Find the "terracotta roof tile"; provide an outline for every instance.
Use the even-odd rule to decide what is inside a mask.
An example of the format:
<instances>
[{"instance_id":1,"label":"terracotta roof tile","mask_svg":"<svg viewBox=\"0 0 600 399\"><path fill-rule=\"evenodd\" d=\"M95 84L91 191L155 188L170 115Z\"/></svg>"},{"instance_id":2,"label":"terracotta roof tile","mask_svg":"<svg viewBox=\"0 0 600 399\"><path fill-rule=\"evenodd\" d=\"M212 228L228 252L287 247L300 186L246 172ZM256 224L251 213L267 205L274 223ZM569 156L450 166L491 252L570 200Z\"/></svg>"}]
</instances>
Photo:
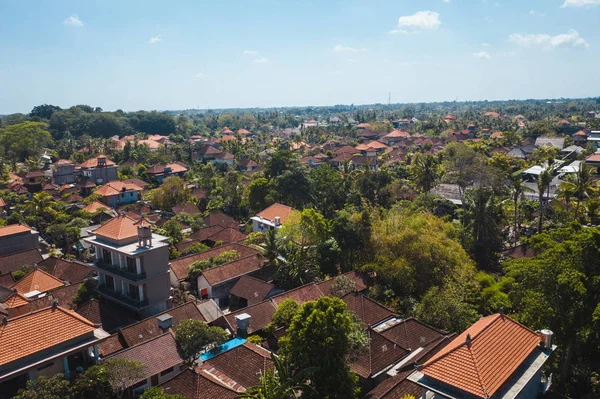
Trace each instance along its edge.
<instances>
[{"instance_id":1,"label":"terracotta roof tile","mask_svg":"<svg viewBox=\"0 0 600 399\"><path fill-rule=\"evenodd\" d=\"M151 377L165 370L178 365L182 363L182 360L178 353L176 342L172 334L168 332L145 342L113 354L105 358L106 360L116 358L125 359L138 362L144 365L144 377L140 381Z\"/></svg>"},{"instance_id":2,"label":"terracotta roof tile","mask_svg":"<svg viewBox=\"0 0 600 399\"><path fill-rule=\"evenodd\" d=\"M186 205L181 205L175 206L172 208L173 212L177 215L181 213L186 213L192 215L198 214L201 212L200 211L196 205L192 204L184 204Z\"/></svg>"},{"instance_id":3,"label":"terracotta roof tile","mask_svg":"<svg viewBox=\"0 0 600 399\"><path fill-rule=\"evenodd\" d=\"M298 303L302 304L309 301L313 301L325 296L316 283L311 283L285 292L270 298L271 301L277 306L283 301L287 299L292 299Z\"/></svg>"},{"instance_id":4,"label":"terracotta roof tile","mask_svg":"<svg viewBox=\"0 0 600 399\"><path fill-rule=\"evenodd\" d=\"M137 221L127 216L119 216L112 219L94 231L95 234L101 237L104 237L115 240L120 240L137 237L138 233L136 223Z\"/></svg>"},{"instance_id":5,"label":"terracotta roof tile","mask_svg":"<svg viewBox=\"0 0 600 399\"><path fill-rule=\"evenodd\" d=\"M100 158L104 158L105 160L105 165L107 166L111 166L116 164L107 157L103 155L100 155L100 156L86 160L86 161L79 165L82 168L94 168L98 166L98 159Z\"/></svg>"},{"instance_id":6,"label":"terracotta roof tile","mask_svg":"<svg viewBox=\"0 0 600 399\"><path fill-rule=\"evenodd\" d=\"M0 257L0 274L4 274L16 271L20 269L23 265L33 266L42 262L43 258L40 253L38 249L32 249Z\"/></svg>"},{"instance_id":7,"label":"terracotta roof tile","mask_svg":"<svg viewBox=\"0 0 600 399\"><path fill-rule=\"evenodd\" d=\"M14 280L11 273L9 271L8 273L2 274L0 274L0 287L4 287L7 288L13 285L15 281Z\"/></svg>"},{"instance_id":8,"label":"terracotta roof tile","mask_svg":"<svg viewBox=\"0 0 600 399\"><path fill-rule=\"evenodd\" d=\"M48 273L40 269L34 269L11 287L12 288L17 290L20 294L25 294L36 290L42 293L65 285L62 281Z\"/></svg>"},{"instance_id":9,"label":"terracotta roof tile","mask_svg":"<svg viewBox=\"0 0 600 399\"><path fill-rule=\"evenodd\" d=\"M412 351L438 341L440 339L444 337L443 333L413 318L409 318L381 332L382 335L391 340L403 348Z\"/></svg>"},{"instance_id":10,"label":"terracotta roof tile","mask_svg":"<svg viewBox=\"0 0 600 399\"><path fill-rule=\"evenodd\" d=\"M29 304L29 300L21 294L19 293L14 293L11 295L2 302L2 305L8 309L17 308L23 306L28 306Z\"/></svg>"},{"instance_id":11,"label":"terracotta roof tile","mask_svg":"<svg viewBox=\"0 0 600 399\"><path fill-rule=\"evenodd\" d=\"M279 217L282 224L283 224L286 218L295 210L291 207L277 203L275 203L257 214L258 217L274 222L275 217Z\"/></svg>"},{"instance_id":12,"label":"terracotta roof tile","mask_svg":"<svg viewBox=\"0 0 600 399\"><path fill-rule=\"evenodd\" d=\"M172 323L173 327L177 326L181 320L188 319L194 319L202 321L206 321L199 310L193 302L188 302L180 306L168 310L121 329L119 332L124 342L128 346L132 346L148 340L163 334L162 330L158 327L158 322L157 317L164 314L168 314L172 316Z\"/></svg>"},{"instance_id":13,"label":"terracotta roof tile","mask_svg":"<svg viewBox=\"0 0 600 399\"><path fill-rule=\"evenodd\" d=\"M131 183L127 183L122 181L114 181L104 184L93 193L105 197L112 196L121 194L122 192L131 191L142 191L143 188Z\"/></svg>"},{"instance_id":14,"label":"terracotta roof tile","mask_svg":"<svg viewBox=\"0 0 600 399\"><path fill-rule=\"evenodd\" d=\"M318 286L325 296L331 296L331 288L336 282L339 277L344 276L351 279L355 282L355 291L360 292L366 290L367 286L365 279L358 273L354 271L350 271L339 276L336 276L327 280L317 283Z\"/></svg>"},{"instance_id":15,"label":"terracotta roof tile","mask_svg":"<svg viewBox=\"0 0 600 399\"><path fill-rule=\"evenodd\" d=\"M71 284L78 284L93 274L93 269L88 265L75 261L70 261L53 257L50 257L37 264L44 268L54 276Z\"/></svg>"},{"instance_id":16,"label":"terracotta roof tile","mask_svg":"<svg viewBox=\"0 0 600 399\"><path fill-rule=\"evenodd\" d=\"M388 309L362 294L350 293L341 298L346 304L348 309L357 315L365 327L373 325L378 323L385 319L392 317L394 314Z\"/></svg>"},{"instance_id":17,"label":"terracotta roof tile","mask_svg":"<svg viewBox=\"0 0 600 399\"><path fill-rule=\"evenodd\" d=\"M265 261L257 255L251 255L247 257L242 258L217 266L208 269L202 272L202 274L207 281L211 286L215 286L238 277L248 274L261 268Z\"/></svg>"},{"instance_id":18,"label":"terracotta roof tile","mask_svg":"<svg viewBox=\"0 0 600 399\"><path fill-rule=\"evenodd\" d=\"M20 234L32 231L32 229L27 226L20 224L11 224L13 225L3 226L5 227L0 227L0 237L4 237L13 235Z\"/></svg>"},{"instance_id":19,"label":"terracotta roof tile","mask_svg":"<svg viewBox=\"0 0 600 399\"><path fill-rule=\"evenodd\" d=\"M272 284L250 276L242 276L230 291L230 295L234 295L241 298L247 299L249 305L255 304L264 300L269 293L276 287Z\"/></svg>"},{"instance_id":20,"label":"terracotta roof tile","mask_svg":"<svg viewBox=\"0 0 600 399\"><path fill-rule=\"evenodd\" d=\"M187 369L172 379L162 384L165 394L181 395L188 399L233 399L238 396L238 392L224 385L200 370L200 373L191 369Z\"/></svg>"},{"instance_id":21,"label":"terracotta roof tile","mask_svg":"<svg viewBox=\"0 0 600 399\"><path fill-rule=\"evenodd\" d=\"M461 390L482 398L491 397L505 383L523 362L541 344L539 335L506 316L495 314L490 316L480 319L424 364L422 371L424 375L443 382ZM471 344L467 345L467 334L471 339Z\"/></svg>"},{"instance_id":22,"label":"terracotta roof tile","mask_svg":"<svg viewBox=\"0 0 600 399\"><path fill-rule=\"evenodd\" d=\"M69 341L92 333L95 329L93 324L75 313L59 307L55 308L49 307L28 314L12 318L4 325L0 323L0 367L17 360L51 348Z\"/></svg>"},{"instance_id":23,"label":"terracotta roof tile","mask_svg":"<svg viewBox=\"0 0 600 399\"><path fill-rule=\"evenodd\" d=\"M228 228L222 229L214 234L207 237L207 241L208 240L215 242L222 242L223 244L227 244L231 243L240 242L246 239L247 235L234 228L230 227Z\"/></svg>"},{"instance_id":24,"label":"terracotta roof tile","mask_svg":"<svg viewBox=\"0 0 600 399\"><path fill-rule=\"evenodd\" d=\"M200 260L207 260L211 258L219 256L223 252L231 250L235 250L240 253L240 258L244 258L251 255L255 255L259 253L259 251L253 248L240 244L234 243L232 244L224 245L199 254L194 254L178 258L171 261L170 268L179 281L187 278L189 272L188 267L193 263Z\"/></svg>"},{"instance_id":25,"label":"terracotta roof tile","mask_svg":"<svg viewBox=\"0 0 600 399\"><path fill-rule=\"evenodd\" d=\"M253 344L247 342L242 345L217 355L205 362L201 368L209 373L214 375L215 371L222 373L243 387L248 388L259 384L261 375L264 375L266 371L271 371L275 368L270 358L270 352Z\"/></svg>"},{"instance_id":26,"label":"terracotta roof tile","mask_svg":"<svg viewBox=\"0 0 600 399\"><path fill-rule=\"evenodd\" d=\"M215 212L204 218L204 222L205 226L210 227L217 225L224 227L232 227L237 228L238 224L236 220L232 217L222 212Z\"/></svg>"},{"instance_id":27,"label":"terracotta roof tile","mask_svg":"<svg viewBox=\"0 0 600 399\"><path fill-rule=\"evenodd\" d=\"M103 358L109 355L120 351L127 346L122 342L120 337L118 333L112 335L100 343L98 345L99 354L101 358Z\"/></svg>"},{"instance_id":28,"label":"terracotta roof tile","mask_svg":"<svg viewBox=\"0 0 600 399\"><path fill-rule=\"evenodd\" d=\"M251 317L250 325L248 329L248 333L251 334L257 331L264 329L267 325L271 323L274 314L276 310L276 305L274 305L272 301L268 300L242 309L224 316L226 324L215 322L214 324L220 325L223 328L228 328L233 333L235 333L237 328L235 316L244 313L249 314Z\"/></svg>"},{"instance_id":29,"label":"terracotta roof tile","mask_svg":"<svg viewBox=\"0 0 600 399\"><path fill-rule=\"evenodd\" d=\"M414 370L408 370L400 373L390 378L384 380L366 395L367 398L372 399L399 399L403 398L407 395L410 395L416 398L422 397L423 388L415 383L406 379Z\"/></svg>"},{"instance_id":30,"label":"terracotta roof tile","mask_svg":"<svg viewBox=\"0 0 600 399\"><path fill-rule=\"evenodd\" d=\"M135 320L134 315L129 313L121 308L112 304L110 301L104 301L100 302L94 298L76 307L76 312L98 326L100 326L106 331L111 332L120 327L126 326L136 321Z\"/></svg>"},{"instance_id":31,"label":"terracotta roof tile","mask_svg":"<svg viewBox=\"0 0 600 399\"><path fill-rule=\"evenodd\" d=\"M83 208L82 210L92 213L94 213L102 209L107 210L111 210L112 208L105 204L95 200Z\"/></svg>"}]
</instances>

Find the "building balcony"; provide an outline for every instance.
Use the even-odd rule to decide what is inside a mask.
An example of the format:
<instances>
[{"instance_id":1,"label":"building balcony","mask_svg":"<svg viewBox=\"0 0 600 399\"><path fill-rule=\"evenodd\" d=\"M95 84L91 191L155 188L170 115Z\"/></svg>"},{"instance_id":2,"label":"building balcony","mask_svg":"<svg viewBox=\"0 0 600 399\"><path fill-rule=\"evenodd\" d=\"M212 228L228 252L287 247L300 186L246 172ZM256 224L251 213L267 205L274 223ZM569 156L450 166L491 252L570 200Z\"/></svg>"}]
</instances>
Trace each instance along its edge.
<instances>
[{"instance_id":1,"label":"building balcony","mask_svg":"<svg viewBox=\"0 0 600 399\"><path fill-rule=\"evenodd\" d=\"M120 292L110 289L104 284L102 284L97 287L97 291L102 294L127 306L136 309L141 309L149 305L148 299L141 300L137 299L124 295Z\"/></svg>"},{"instance_id":2,"label":"building balcony","mask_svg":"<svg viewBox=\"0 0 600 399\"><path fill-rule=\"evenodd\" d=\"M136 282L139 281L144 280L148 277L145 272L139 273L141 274L131 272L124 268L121 268L115 265L101 261L97 261L95 264L96 267L102 270L118 276L128 280Z\"/></svg>"}]
</instances>

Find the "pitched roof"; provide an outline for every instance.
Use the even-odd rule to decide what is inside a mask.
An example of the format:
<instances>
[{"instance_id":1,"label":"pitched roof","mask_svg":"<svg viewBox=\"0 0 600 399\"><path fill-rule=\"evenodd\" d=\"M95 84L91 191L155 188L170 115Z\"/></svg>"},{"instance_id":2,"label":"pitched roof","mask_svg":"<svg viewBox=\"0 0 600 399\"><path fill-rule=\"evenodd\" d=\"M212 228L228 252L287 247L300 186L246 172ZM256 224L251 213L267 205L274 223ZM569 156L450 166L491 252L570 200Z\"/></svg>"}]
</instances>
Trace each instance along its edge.
<instances>
[{"instance_id":1,"label":"pitched roof","mask_svg":"<svg viewBox=\"0 0 600 399\"><path fill-rule=\"evenodd\" d=\"M96 200L95 200L89 204L82 209L83 210L92 213L94 213L102 209L107 210L113 209L112 208L103 203Z\"/></svg>"},{"instance_id":2,"label":"pitched roof","mask_svg":"<svg viewBox=\"0 0 600 399\"><path fill-rule=\"evenodd\" d=\"M83 280L89 277L93 274L93 269L87 265L79 262L59 259L52 256L39 263L39 266L43 267L56 277L71 284L75 284L83 282Z\"/></svg>"},{"instance_id":3,"label":"pitched roof","mask_svg":"<svg viewBox=\"0 0 600 399\"><path fill-rule=\"evenodd\" d=\"M172 326L175 327L184 319L194 319L202 321L206 321L199 310L193 302L187 302L187 303L160 313L136 323L123 328L119 331L124 343L128 346L132 346L150 339L159 335L163 334L162 330L158 327L158 322L157 317L161 315L168 314L172 316Z\"/></svg>"},{"instance_id":4,"label":"pitched roof","mask_svg":"<svg viewBox=\"0 0 600 399\"><path fill-rule=\"evenodd\" d=\"M264 263L264 259L258 257L258 255L252 255L242 258L217 266L208 269L203 271L202 274L209 284L212 286L218 285L238 277L248 274L261 268Z\"/></svg>"},{"instance_id":5,"label":"pitched roof","mask_svg":"<svg viewBox=\"0 0 600 399\"><path fill-rule=\"evenodd\" d=\"M127 183L123 181L114 181L104 184L93 193L104 197L118 195L125 191L142 191L143 188L131 183Z\"/></svg>"},{"instance_id":6,"label":"pitched roof","mask_svg":"<svg viewBox=\"0 0 600 399\"><path fill-rule=\"evenodd\" d=\"M500 314L495 314L490 316L480 319L424 364L421 372L425 375L479 397L486 398L492 396L511 376L523 362L540 344L540 339L539 335L508 317ZM467 335L471 342L467 344Z\"/></svg>"},{"instance_id":7,"label":"pitched roof","mask_svg":"<svg viewBox=\"0 0 600 399\"><path fill-rule=\"evenodd\" d=\"M49 307L20 316L9 319L7 324L0 323L0 366L51 348L55 346L86 335L91 333L96 329L92 323L73 312L64 309L60 307Z\"/></svg>"},{"instance_id":8,"label":"pitched roof","mask_svg":"<svg viewBox=\"0 0 600 399\"><path fill-rule=\"evenodd\" d=\"M98 344L98 348L100 357L105 357L109 355L117 352L125 348L127 346L123 343L119 334L115 333L104 340Z\"/></svg>"},{"instance_id":9,"label":"pitched roof","mask_svg":"<svg viewBox=\"0 0 600 399\"><path fill-rule=\"evenodd\" d=\"M13 285L14 284L14 280L11 273L9 271L8 273L2 274L0 274L0 287L4 287L7 288Z\"/></svg>"},{"instance_id":10,"label":"pitched roof","mask_svg":"<svg viewBox=\"0 0 600 399\"><path fill-rule=\"evenodd\" d=\"M107 166L111 166L116 164L107 157L103 155L100 155L94 158L91 158L79 165L82 168L94 168L98 166L98 159L100 158L104 158L105 160L105 165Z\"/></svg>"},{"instance_id":11,"label":"pitched roof","mask_svg":"<svg viewBox=\"0 0 600 399\"><path fill-rule=\"evenodd\" d=\"M144 365L144 377L140 381L151 377L165 370L178 365L182 363L182 359L179 355L176 343L172 334L168 332L147 341L108 356L104 359L111 359L116 358L125 359L138 362Z\"/></svg>"},{"instance_id":12,"label":"pitched roof","mask_svg":"<svg viewBox=\"0 0 600 399\"><path fill-rule=\"evenodd\" d=\"M206 239L214 242L222 242L223 244L227 244L236 242L240 242L246 239L247 235L232 227L221 229L213 234L207 237Z\"/></svg>"},{"instance_id":13,"label":"pitched roof","mask_svg":"<svg viewBox=\"0 0 600 399\"><path fill-rule=\"evenodd\" d=\"M196 205L192 204L187 204L183 205L179 205L172 207L172 211L177 215L181 213L186 213L192 215L200 213L200 211Z\"/></svg>"},{"instance_id":14,"label":"pitched roof","mask_svg":"<svg viewBox=\"0 0 600 399\"><path fill-rule=\"evenodd\" d=\"M320 289L316 283L310 283L300 287L290 290L275 296L270 299L273 303L277 306L282 302L287 299L292 299L298 303L302 304L309 301L313 301L318 299L324 296L324 293Z\"/></svg>"},{"instance_id":15,"label":"pitched roof","mask_svg":"<svg viewBox=\"0 0 600 399\"><path fill-rule=\"evenodd\" d=\"M0 207L2 207L6 206L6 204L2 197L0 197Z\"/></svg>"},{"instance_id":16,"label":"pitched roof","mask_svg":"<svg viewBox=\"0 0 600 399\"><path fill-rule=\"evenodd\" d=\"M104 237L115 240L121 240L136 237L138 234L136 223L137 221L127 216L119 216L112 219L94 231L95 234L101 237Z\"/></svg>"},{"instance_id":17,"label":"pitched roof","mask_svg":"<svg viewBox=\"0 0 600 399\"><path fill-rule=\"evenodd\" d=\"M111 332L120 327L125 326L135 321L134 316L128 313L120 307L114 305L109 301L104 301L100 302L93 298L92 299L78 306L77 307L76 312L98 326L102 326L105 331Z\"/></svg>"},{"instance_id":18,"label":"pitched roof","mask_svg":"<svg viewBox=\"0 0 600 399\"><path fill-rule=\"evenodd\" d=\"M10 309L17 308L23 306L27 306L29 305L29 301L26 297L19 293L15 293L13 290L12 294L7 297L4 298L1 303L5 308Z\"/></svg>"},{"instance_id":19,"label":"pitched roof","mask_svg":"<svg viewBox=\"0 0 600 399\"><path fill-rule=\"evenodd\" d=\"M242 298L247 299L249 305L257 303L265 299L268 294L276 287L272 284L250 276L245 275L240 278L230 291L230 294Z\"/></svg>"},{"instance_id":20,"label":"pitched roof","mask_svg":"<svg viewBox=\"0 0 600 399\"><path fill-rule=\"evenodd\" d=\"M43 258L37 248L28 250L0 257L0 274L10 273L18 270L24 265L33 266L42 262Z\"/></svg>"},{"instance_id":21,"label":"pitched roof","mask_svg":"<svg viewBox=\"0 0 600 399\"><path fill-rule=\"evenodd\" d=\"M275 203L257 214L258 217L274 222L276 217L280 217L280 223L283 224L285 220L292 213L294 209L291 207L277 203Z\"/></svg>"},{"instance_id":22,"label":"pitched roof","mask_svg":"<svg viewBox=\"0 0 600 399\"><path fill-rule=\"evenodd\" d=\"M342 299L346 304L348 309L357 315L365 327L375 324L395 315L391 311L378 303L362 294L358 294L351 292L342 297Z\"/></svg>"},{"instance_id":23,"label":"pitched roof","mask_svg":"<svg viewBox=\"0 0 600 399\"><path fill-rule=\"evenodd\" d=\"M357 149L351 146L347 145L344 146L335 150L334 153L334 154L339 155L347 153L348 154L355 154L359 152Z\"/></svg>"},{"instance_id":24,"label":"pitched roof","mask_svg":"<svg viewBox=\"0 0 600 399\"><path fill-rule=\"evenodd\" d=\"M181 395L188 399L204 399L208 398L215 399L233 399L238 396L238 392L226 386L201 370L196 371L191 369L187 369L172 379L162 384L165 394Z\"/></svg>"},{"instance_id":25,"label":"pitched roof","mask_svg":"<svg viewBox=\"0 0 600 399\"><path fill-rule=\"evenodd\" d=\"M237 328L235 316L244 313L248 314L252 317L248 329L248 335L263 329L272 322L272 318L276 310L276 306L271 300L267 300L254 305L250 306L224 316L225 326L217 322L219 319L213 324L219 324L223 328L228 328L230 331L235 332Z\"/></svg>"},{"instance_id":26,"label":"pitched roof","mask_svg":"<svg viewBox=\"0 0 600 399\"><path fill-rule=\"evenodd\" d=\"M0 227L0 237L12 236L13 235L20 234L32 231L32 229L27 226L20 224L11 224L13 225L9 225L2 227Z\"/></svg>"},{"instance_id":27,"label":"pitched roof","mask_svg":"<svg viewBox=\"0 0 600 399\"><path fill-rule=\"evenodd\" d=\"M371 391L367 393L366 397L370 399L396 399L403 398L407 395L411 395L416 398L422 397L423 388L417 384L407 379L407 378L414 370L409 370L400 373L390 378L385 379Z\"/></svg>"},{"instance_id":28,"label":"pitched roof","mask_svg":"<svg viewBox=\"0 0 600 399\"><path fill-rule=\"evenodd\" d=\"M362 276L355 271L350 271L321 282L317 283L318 286L325 296L331 296L331 288L337 281L338 277L344 276L354 281L355 285L354 290L359 292L364 291L367 287L365 280Z\"/></svg>"},{"instance_id":29,"label":"pitched roof","mask_svg":"<svg viewBox=\"0 0 600 399\"><path fill-rule=\"evenodd\" d=\"M398 130L394 130L384 136L384 138L398 138L405 137L403 138L410 137L410 133L409 133L405 131Z\"/></svg>"},{"instance_id":30,"label":"pitched roof","mask_svg":"<svg viewBox=\"0 0 600 399\"><path fill-rule=\"evenodd\" d=\"M364 378L369 378L398 362L411 353L409 351L397 345L392 341L370 328L367 332L370 339L368 350L364 353L355 361L350 364L350 368L359 375Z\"/></svg>"},{"instance_id":31,"label":"pitched roof","mask_svg":"<svg viewBox=\"0 0 600 399\"><path fill-rule=\"evenodd\" d=\"M15 289L22 294L26 294L35 290L36 290L42 293L65 285L62 281L48 273L38 268L36 268L14 284L11 288Z\"/></svg>"},{"instance_id":32,"label":"pitched roof","mask_svg":"<svg viewBox=\"0 0 600 399\"><path fill-rule=\"evenodd\" d=\"M254 344L247 342L242 345L219 354L206 361L202 366L202 369L213 375L223 374L243 387L248 388L259 384L261 375L264 375L266 371L271 371L275 368L270 357L270 352Z\"/></svg>"},{"instance_id":33,"label":"pitched roof","mask_svg":"<svg viewBox=\"0 0 600 399\"><path fill-rule=\"evenodd\" d=\"M189 272L188 267L193 263L200 260L207 260L211 258L219 256L223 252L231 250L235 250L240 254L240 258L244 258L251 255L255 255L259 253L259 251L250 247L236 243L229 244L217 247L202 253L189 255L172 260L170 264L170 268L179 281L187 278Z\"/></svg>"},{"instance_id":34,"label":"pitched roof","mask_svg":"<svg viewBox=\"0 0 600 399\"><path fill-rule=\"evenodd\" d=\"M204 222L205 226L210 227L217 225L224 227L237 227L238 225L237 221L232 217L222 212L218 211L210 214L204 218Z\"/></svg>"}]
</instances>

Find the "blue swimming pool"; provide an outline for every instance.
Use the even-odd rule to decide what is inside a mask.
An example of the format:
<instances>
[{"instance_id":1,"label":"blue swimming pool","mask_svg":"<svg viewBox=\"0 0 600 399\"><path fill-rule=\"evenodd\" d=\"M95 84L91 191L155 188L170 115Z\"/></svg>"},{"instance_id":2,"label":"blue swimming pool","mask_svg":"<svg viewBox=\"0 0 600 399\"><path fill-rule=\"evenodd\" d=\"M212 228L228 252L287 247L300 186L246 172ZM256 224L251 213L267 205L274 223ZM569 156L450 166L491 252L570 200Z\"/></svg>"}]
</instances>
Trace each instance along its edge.
<instances>
[{"instance_id":1,"label":"blue swimming pool","mask_svg":"<svg viewBox=\"0 0 600 399\"><path fill-rule=\"evenodd\" d=\"M246 339L240 338L234 338L224 343L220 346L204 353L199 356L202 361L206 361L219 354L227 351L242 345L246 342Z\"/></svg>"}]
</instances>

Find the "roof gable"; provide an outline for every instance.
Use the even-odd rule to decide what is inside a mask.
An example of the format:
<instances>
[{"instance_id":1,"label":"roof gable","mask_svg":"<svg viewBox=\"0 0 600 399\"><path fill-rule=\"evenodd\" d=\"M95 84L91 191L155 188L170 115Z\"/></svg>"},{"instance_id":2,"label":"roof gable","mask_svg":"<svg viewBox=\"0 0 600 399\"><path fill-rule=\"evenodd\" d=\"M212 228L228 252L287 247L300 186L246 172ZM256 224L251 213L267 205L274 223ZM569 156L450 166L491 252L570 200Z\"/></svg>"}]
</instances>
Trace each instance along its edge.
<instances>
[{"instance_id":1,"label":"roof gable","mask_svg":"<svg viewBox=\"0 0 600 399\"><path fill-rule=\"evenodd\" d=\"M22 294L26 294L33 291L38 291L41 293L49 291L55 288L61 287L65 285L62 281L48 273L40 269L36 268L21 279L10 288L15 289Z\"/></svg>"}]
</instances>

